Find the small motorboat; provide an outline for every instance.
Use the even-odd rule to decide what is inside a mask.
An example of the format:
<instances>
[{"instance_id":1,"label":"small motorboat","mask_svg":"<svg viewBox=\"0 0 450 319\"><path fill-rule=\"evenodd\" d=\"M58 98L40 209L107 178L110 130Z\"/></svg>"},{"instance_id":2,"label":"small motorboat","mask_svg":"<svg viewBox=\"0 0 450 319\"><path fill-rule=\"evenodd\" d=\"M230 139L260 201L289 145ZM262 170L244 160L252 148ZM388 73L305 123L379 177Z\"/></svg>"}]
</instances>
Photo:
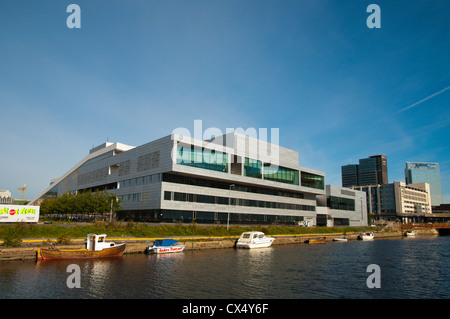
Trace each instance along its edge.
<instances>
[{"instance_id":1,"label":"small motorboat","mask_svg":"<svg viewBox=\"0 0 450 319\"><path fill-rule=\"evenodd\" d=\"M38 248L37 255L37 260L62 259L83 259L94 258L117 257L121 257L125 250L126 244L124 243L117 244L113 242L106 242L106 234L96 235L98 234L87 234L86 248L80 249L60 249L51 247L47 249Z\"/></svg>"},{"instance_id":2,"label":"small motorboat","mask_svg":"<svg viewBox=\"0 0 450 319\"><path fill-rule=\"evenodd\" d=\"M359 240L373 240L374 238L374 233L372 232L362 232L358 237Z\"/></svg>"},{"instance_id":3,"label":"small motorboat","mask_svg":"<svg viewBox=\"0 0 450 319\"><path fill-rule=\"evenodd\" d=\"M147 252L148 253L153 254L174 253L181 252L185 249L186 245L183 245L177 241L173 239L157 239L159 240L155 240L153 244L148 246L146 250Z\"/></svg>"},{"instance_id":4,"label":"small motorboat","mask_svg":"<svg viewBox=\"0 0 450 319\"><path fill-rule=\"evenodd\" d=\"M319 238L315 238L306 240L305 243L324 243L326 241L326 237L321 237Z\"/></svg>"},{"instance_id":5,"label":"small motorboat","mask_svg":"<svg viewBox=\"0 0 450 319\"><path fill-rule=\"evenodd\" d=\"M347 242L348 240L348 239L344 237L345 238L333 238L333 241L338 242Z\"/></svg>"},{"instance_id":6,"label":"small motorboat","mask_svg":"<svg viewBox=\"0 0 450 319\"><path fill-rule=\"evenodd\" d=\"M406 237L412 237L416 236L416 233L414 231L410 230L409 230L405 232L404 235Z\"/></svg>"},{"instance_id":7,"label":"small motorboat","mask_svg":"<svg viewBox=\"0 0 450 319\"><path fill-rule=\"evenodd\" d=\"M276 238L266 236L263 232L252 231L250 232L246 232L242 233L240 237L236 243L236 248L259 248L270 247L275 239Z\"/></svg>"}]
</instances>

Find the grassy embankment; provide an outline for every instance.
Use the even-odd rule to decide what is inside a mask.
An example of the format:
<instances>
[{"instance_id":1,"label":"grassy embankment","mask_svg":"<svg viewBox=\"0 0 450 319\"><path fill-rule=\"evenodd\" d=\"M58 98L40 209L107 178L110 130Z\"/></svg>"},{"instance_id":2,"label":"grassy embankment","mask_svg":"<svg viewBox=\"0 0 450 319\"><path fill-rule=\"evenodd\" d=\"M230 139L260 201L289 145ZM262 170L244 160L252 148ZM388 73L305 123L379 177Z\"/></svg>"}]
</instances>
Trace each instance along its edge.
<instances>
[{"instance_id":1,"label":"grassy embankment","mask_svg":"<svg viewBox=\"0 0 450 319\"><path fill-rule=\"evenodd\" d=\"M252 230L262 231L268 235L276 235L315 234L340 233L350 233L357 232L370 228L350 227L315 227L307 228L283 226L230 226L228 231L224 225L216 226L206 226L193 223L188 225L177 224L171 225L163 224L156 226L149 226L145 224L116 222L107 224L100 223L84 224L68 223L70 224L46 224L42 225L24 224L4 225L0 226L0 237L4 242L4 246L19 246L22 239L42 238L43 242L49 239L57 239L58 242L65 243L71 238L85 237L90 233L94 233L98 234L105 233L110 237L137 237L145 238L168 237L191 236L239 236L242 232Z\"/></svg>"}]
</instances>

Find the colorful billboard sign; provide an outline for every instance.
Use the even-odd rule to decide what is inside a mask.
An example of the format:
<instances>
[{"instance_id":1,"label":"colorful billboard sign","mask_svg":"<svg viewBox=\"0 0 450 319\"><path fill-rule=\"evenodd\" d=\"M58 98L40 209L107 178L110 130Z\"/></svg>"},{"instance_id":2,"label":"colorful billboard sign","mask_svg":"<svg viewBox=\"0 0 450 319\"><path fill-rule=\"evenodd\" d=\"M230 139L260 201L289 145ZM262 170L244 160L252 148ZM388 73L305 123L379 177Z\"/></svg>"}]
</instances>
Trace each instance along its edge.
<instances>
[{"instance_id":1,"label":"colorful billboard sign","mask_svg":"<svg viewBox=\"0 0 450 319\"><path fill-rule=\"evenodd\" d=\"M39 212L40 206L13 205L4 204L0 206L0 223L9 222L38 222L39 218Z\"/></svg>"}]
</instances>

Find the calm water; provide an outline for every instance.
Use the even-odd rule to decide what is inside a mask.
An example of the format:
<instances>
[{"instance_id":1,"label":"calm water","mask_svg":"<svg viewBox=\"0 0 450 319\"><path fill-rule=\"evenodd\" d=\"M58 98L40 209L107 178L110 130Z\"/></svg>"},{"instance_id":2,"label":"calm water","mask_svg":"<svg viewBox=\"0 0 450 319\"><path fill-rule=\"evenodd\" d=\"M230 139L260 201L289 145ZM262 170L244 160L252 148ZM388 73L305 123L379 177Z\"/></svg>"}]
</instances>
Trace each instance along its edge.
<instances>
[{"instance_id":1,"label":"calm water","mask_svg":"<svg viewBox=\"0 0 450 319\"><path fill-rule=\"evenodd\" d=\"M0 263L0 298L160 298L207 298L287 299L300 298L420 298L445 299L450 298L450 237L410 238L409 239L377 240L371 242L353 241L345 243L333 243L309 245L287 245L255 250L240 250L228 249L187 252L171 255L147 255L143 254L127 255L117 259L80 261L10 262ZM368 289L366 283L369 274L366 267L371 264L379 264L381 272L381 288ZM66 282L68 277L67 266L75 263L81 267L81 288L68 288Z\"/></svg>"}]
</instances>

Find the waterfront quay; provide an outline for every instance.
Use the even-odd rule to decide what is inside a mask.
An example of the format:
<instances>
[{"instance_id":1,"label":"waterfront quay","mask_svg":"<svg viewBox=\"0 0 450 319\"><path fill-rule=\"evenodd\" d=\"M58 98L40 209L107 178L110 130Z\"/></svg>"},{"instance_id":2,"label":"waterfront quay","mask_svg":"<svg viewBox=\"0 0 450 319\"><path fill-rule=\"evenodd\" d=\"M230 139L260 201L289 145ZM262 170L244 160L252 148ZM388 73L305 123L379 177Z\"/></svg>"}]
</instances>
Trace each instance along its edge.
<instances>
[{"instance_id":1,"label":"waterfront quay","mask_svg":"<svg viewBox=\"0 0 450 319\"><path fill-rule=\"evenodd\" d=\"M86 238L71 238L69 244L65 245L56 244L58 239L23 239L21 246L16 248L0 247L0 261L29 260L36 260L38 251L42 247L52 246L56 248L66 248L77 249L84 248L85 244ZM237 240L240 236L173 236L172 238L177 240L186 245L185 251L196 250L234 248ZM349 240L356 240L360 232L347 233L342 232L332 233L308 234L270 235L276 239L272 245L304 244L310 239L326 237L326 242L332 242L334 238L346 238ZM108 241L121 242L127 242L125 254L135 254L144 253L146 248L156 240L162 238L114 237L108 237ZM375 239L384 239L401 238L403 235L403 231L398 230L396 231L374 231ZM427 236L435 236L439 233L434 229L428 228L414 230L420 235Z\"/></svg>"}]
</instances>

